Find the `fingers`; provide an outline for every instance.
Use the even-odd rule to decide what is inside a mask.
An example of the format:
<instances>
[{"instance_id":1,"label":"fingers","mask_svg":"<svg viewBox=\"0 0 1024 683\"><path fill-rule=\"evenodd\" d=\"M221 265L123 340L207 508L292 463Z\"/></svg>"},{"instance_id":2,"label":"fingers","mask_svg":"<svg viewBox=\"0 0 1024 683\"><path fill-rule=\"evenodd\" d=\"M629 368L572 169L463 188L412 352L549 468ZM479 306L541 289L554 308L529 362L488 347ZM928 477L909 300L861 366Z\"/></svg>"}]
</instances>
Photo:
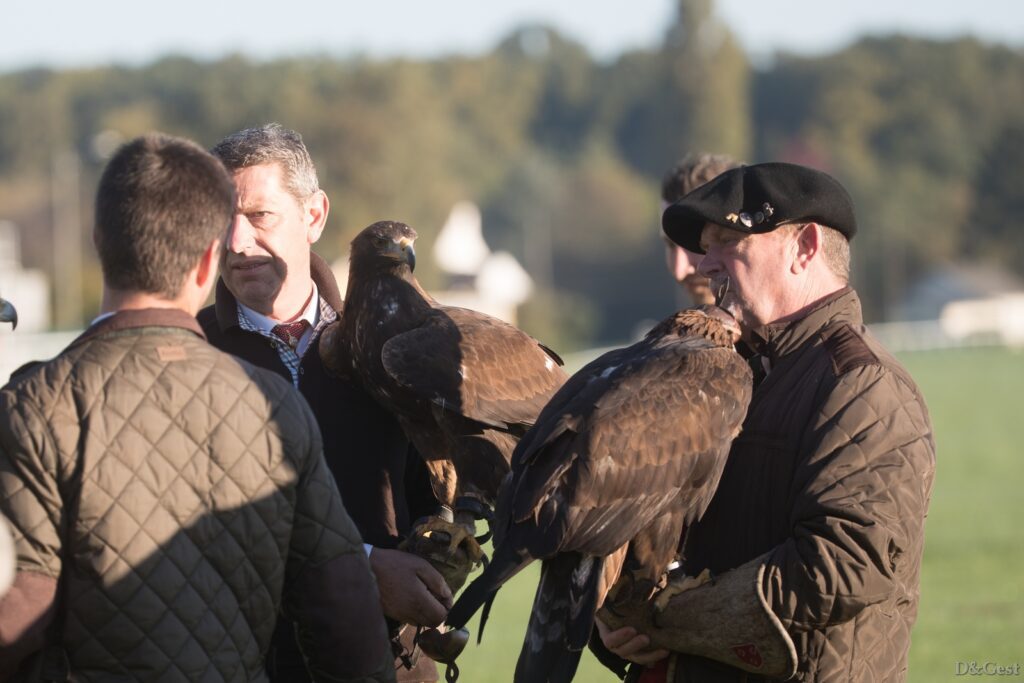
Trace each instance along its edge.
<instances>
[{"instance_id":1,"label":"fingers","mask_svg":"<svg viewBox=\"0 0 1024 683\"><path fill-rule=\"evenodd\" d=\"M417 575L430 592L438 601L444 605L446 610L451 608L453 601L453 596L449 587L441 574L431 565L427 561L423 561L417 569Z\"/></svg>"},{"instance_id":2,"label":"fingers","mask_svg":"<svg viewBox=\"0 0 1024 683\"><path fill-rule=\"evenodd\" d=\"M669 651L662 649L652 650L637 652L631 655L620 655L625 659L644 666L651 666L669 655Z\"/></svg>"},{"instance_id":3,"label":"fingers","mask_svg":"<svg viewBox=\"0 0 1024 683\"><path fill-rule=\"evenodd\" d=\"M384 613L393 620L418 626L438 626L444 619L451 602L451 595L439 574L423 558L401 551L375 548L370 556L371 566L377 578ZM443 588L436 586L431 574L436 574Z\"/></svg>"},{"instance_id":4,"label":"fingers","mask_svg":"<svg viewBox=\"0 0 1024 683\"><path fill-rule=\"evenodd\" d=\"M403 622L418 626L425 626L436 627L442 623L448 612L448 608L438 600L419 577L417 573L413 571L409 576L407 581L403 584L394 597L395 607L398 613L389 616Z\"/></svg>"},{"instance_id":5,"label":"fingers","mask_svg":"<svg viewBox=\"0 0 1024 683\"><path fill-rule=\"evenodd\" d=\"M643 665L652 665L669 655L668 651L663 649L649 650L651 640L645 635L640 633L633 627L625 627L613 630L598 619L596 622L602 642L613 653L624 659Z\"/></svg>"}]
</instances>

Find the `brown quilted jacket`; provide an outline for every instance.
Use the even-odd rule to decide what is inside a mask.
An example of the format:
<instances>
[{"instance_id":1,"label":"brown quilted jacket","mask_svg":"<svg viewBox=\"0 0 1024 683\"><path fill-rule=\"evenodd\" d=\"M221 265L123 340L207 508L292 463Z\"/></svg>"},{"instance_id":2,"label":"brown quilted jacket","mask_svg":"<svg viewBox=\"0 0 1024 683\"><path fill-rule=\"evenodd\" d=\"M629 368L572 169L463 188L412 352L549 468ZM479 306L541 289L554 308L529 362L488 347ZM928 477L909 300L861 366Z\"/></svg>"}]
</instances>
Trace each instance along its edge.
<instances>
[{"instance_id":1,"label":"brown quilted jacket","mask_svg":"<svg viewBox=\"0 0 1024 683\"><path fill-rule=\"evenodd\" d=\"M756 387L743 430L733 446L719 488L704 518L688 532L685 547L686 569L694 575L705 567L716 573L738 566L765 553L771 552L762 588L770 606L794 640L799 661L796 681L888 682L905 680L911 629L916 618L925 521L935 466L935 449L929 416L922 396L905 370L863 328L858 297L849 288L825 299L802 320L761 330L758 349L771 368ZM677 681L755 681L760 679L709 661L690 657L682 659Z\"/></svg>"},{"instance_id":2,"label":"brown quilted jacket","mask_svg":"<svg viewBox=\"0 0 1024 683\"><path fill-rule=\"evenodd\" d=\"M29 590L9 593L0 609L0 640L17 637L7 622L56 580L56 613L47 637L65 651L72 681L265 681L264 659L279 610L294 619L316 680L391 681L395 677L377 590L357 533L324 462L317 427L308 406L286 381L208 346L194 318L178 310L124 311L95 325L53 360L19 374L0 393L0 510L13 524L19 572Z\"/></svg>"}]
</instances>

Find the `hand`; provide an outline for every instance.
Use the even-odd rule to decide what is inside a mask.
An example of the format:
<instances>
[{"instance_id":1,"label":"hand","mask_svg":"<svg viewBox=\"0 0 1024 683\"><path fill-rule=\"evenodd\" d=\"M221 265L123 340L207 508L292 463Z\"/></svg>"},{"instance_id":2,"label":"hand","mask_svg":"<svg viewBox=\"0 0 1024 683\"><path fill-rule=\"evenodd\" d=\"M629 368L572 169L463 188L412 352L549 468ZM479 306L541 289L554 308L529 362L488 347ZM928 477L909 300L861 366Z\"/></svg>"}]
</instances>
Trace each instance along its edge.
<instances>
[{"instance_id":1,"label":"hand","mask_svg":"<svg viewBox=\"0 0 1024 683\"><path fill-rule=\"evenodd\" d=\"M374 547L370 554L369 561L377 580L384 614L395 621L420 626L437 626L441 624L452 604L452 595L443 577L424 559L407 552Z\"/></svg>"},{"instance_id":2,"label":"hand","mask_svg":"<svg viewBox=\"0 0 1024 683\"><path fill-rule=\"evenodd\" d=\"M670 655L667 649L649 650L650 640L647 636L628 626L613 631L599 619L595 619L602 642L609 651L622 658L635 663L646 666L650 666Z\"/></svg>"}]
</instances>

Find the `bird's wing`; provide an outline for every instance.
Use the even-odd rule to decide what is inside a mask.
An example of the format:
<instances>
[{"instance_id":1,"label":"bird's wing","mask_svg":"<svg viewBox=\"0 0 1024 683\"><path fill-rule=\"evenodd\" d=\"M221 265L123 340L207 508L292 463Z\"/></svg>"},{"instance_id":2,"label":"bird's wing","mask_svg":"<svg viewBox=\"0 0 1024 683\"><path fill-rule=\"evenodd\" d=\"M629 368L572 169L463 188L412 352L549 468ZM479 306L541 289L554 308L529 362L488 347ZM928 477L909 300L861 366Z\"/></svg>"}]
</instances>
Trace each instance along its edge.
<instances>
[{"instance_id":1,"label":"bird's wing","mask_svg":"<svg viewBox=\"0 0 1024 683\"><path fill-rule=\"evenodd\" d=\"M535 340L516 328L489 316L471 310L440 306L420 327L391 338L382 348L382 359L385 370L401 385L441 407L487 425L503 428L513 425L532 425L543 406L567 378L556 359Z\"/></svg>"},{"instance_id":2,"label":"bird's wing","mask_svg":"<svg viewBox=\"0 0 1024 683\"><path fill-rule=\"evenodd\" d=\"M669 505L682 501L687 506L686 519L701 515L713 494L732 440L743 420L751 391L750 370L738 355L727 349L705 348L695 352L691 343L675 343L633 354L621 353L605 363L590 368L590 381L555 413L547 413L520 445L531 452L517 452L513 460L514 493L510 513L513 523L533 518L541 527L560 528L559 549L606 555L625 543Z\"/></svg>"}]
</instances>

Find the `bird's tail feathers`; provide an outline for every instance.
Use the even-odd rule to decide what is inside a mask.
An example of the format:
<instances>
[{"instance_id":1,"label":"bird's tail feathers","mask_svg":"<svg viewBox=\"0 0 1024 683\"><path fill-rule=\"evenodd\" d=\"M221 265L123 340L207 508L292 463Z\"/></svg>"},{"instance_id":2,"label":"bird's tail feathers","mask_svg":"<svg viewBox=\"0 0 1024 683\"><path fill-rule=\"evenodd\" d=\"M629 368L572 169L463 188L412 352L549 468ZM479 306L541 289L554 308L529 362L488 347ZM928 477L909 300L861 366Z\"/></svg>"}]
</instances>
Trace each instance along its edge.
<instances>
[{"instance_id":1,"label":"bird's tail feathers","mask_svg":"<svg viewBox=\"0 0 1024 683\"><path fill-rule=\"evenodd\" d=\"M575 675L582 651L589 640L597 604L598 585L604 558L571 554L560 555L543 563L541 577L522 650L518 661L514 679L515 683L569 683Z\"/></svg>"},{"instance_id":2,"label":"bird's tail feathers","mask_svg":"<svg viewBox=\"0 0 1024 683\"><path fill-rule=\"evenodd\" d=\"M481 620L480 637L491 604L499 588L533 560L524 550L510 548L508 543L494 549L492 558L480 576L467 586L455 602L446 618L445 623L452 628L463 628L481 606L486 604L485 613Z\"/></svg>"}]
</instances>

